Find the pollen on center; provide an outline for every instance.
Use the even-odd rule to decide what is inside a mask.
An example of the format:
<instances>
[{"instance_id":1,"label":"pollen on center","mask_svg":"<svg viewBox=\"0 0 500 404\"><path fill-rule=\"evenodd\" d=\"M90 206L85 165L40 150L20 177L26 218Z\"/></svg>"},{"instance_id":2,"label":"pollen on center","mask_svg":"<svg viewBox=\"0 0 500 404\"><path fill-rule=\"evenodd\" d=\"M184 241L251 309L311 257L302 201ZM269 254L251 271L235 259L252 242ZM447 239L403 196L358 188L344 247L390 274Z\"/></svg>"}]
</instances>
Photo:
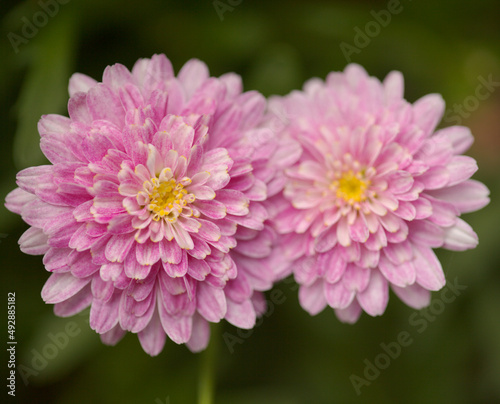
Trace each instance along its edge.
<instances>
[{"instance_id":1,"label":"pollen on center","mask_svg":"<svg viewBox=\"0 0 500 404\"><path fill-rule=\"evenodd\" d=\"M365 180L361 172L355 173L351 170L342 173L339 179L335 180L332 185L335 190L336 188L336 197L344 199L348 203L352 204L356 202L361 202L366 200L366 190L370 184L370 180Z\"/></svg>"},{"instance_id":2,"label":"pollen on center","mask_svg":"<svg viewBox=\"0 0 500 404\"><path fill-rule=\"evenodd\" d=\"M191 183L191 178L185 177L178 181L171 177L160 174L159 178L152 178L143 185L147 192L149 201L146 205L148 210L153 214L152 220L159 221L163 218L172 223L176 222L178 217L186 207L190 203L194 202L195 196L184 187Z\"/></svg>"}]
</instances>

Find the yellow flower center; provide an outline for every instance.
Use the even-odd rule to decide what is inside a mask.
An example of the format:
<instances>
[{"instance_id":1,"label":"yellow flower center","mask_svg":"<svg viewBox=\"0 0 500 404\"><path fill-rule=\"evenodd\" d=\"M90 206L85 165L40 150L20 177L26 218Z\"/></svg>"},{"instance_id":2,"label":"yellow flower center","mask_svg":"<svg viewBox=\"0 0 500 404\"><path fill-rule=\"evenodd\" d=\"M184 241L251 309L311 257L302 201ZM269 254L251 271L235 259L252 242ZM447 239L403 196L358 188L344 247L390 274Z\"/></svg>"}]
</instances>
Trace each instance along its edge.
<instances>
[{"instance_id":1,"label":"yellow flower center","mask_svg":"<svg viewBox=\"0 0 500 404\"><path fill-rule=\"evenodd\" d=\"M184 185L188 185L192 181L187 177L178 182L172 178L168 180L161 181L157 178L152 178L149 182L148 186L144 187L148 190L149 198L149 203L147 206L148 210L153 213L153 220L158 221L163 218L172 223L176 221L179 215L188 204L194 202L195 196L187 191L184 187Z\"/></svg>"},{"instance_id":2,"label":"yellow flower center","mask_svg":"<svg viewBox=\"0 0 500 404\"><path fill-rule=\"evenodd\" d=\"M336 189L336 194L337 198L341 198L350 203L366 201L365 191L370 184L370 181L363 178L362 172L354 174L352 170L348 171L343 173L340 179L334 181L333 185Z\"/></svg>"}]
</instances>

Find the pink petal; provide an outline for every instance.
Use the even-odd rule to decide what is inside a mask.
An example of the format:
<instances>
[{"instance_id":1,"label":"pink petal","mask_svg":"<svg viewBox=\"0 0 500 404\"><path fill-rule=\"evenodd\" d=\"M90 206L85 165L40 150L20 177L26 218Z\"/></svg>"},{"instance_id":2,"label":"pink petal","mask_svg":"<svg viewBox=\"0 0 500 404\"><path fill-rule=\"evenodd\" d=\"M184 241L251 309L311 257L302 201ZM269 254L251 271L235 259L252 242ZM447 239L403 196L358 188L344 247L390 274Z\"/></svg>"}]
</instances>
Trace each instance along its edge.
<instances>
[{"instance_id":1,"label":"pink petal","mask_svg":"<svg viewBox=\"0 0 500 404\"><path fill-rule=\"evenodd\" d=\"M164 330L161 324L159 316L156 309L149 323L142 331L138 333L138 337L141 345L145 352L152 356L158 355L163 349L166 339L166 335Z\"/></svg>"},{"instance_id":2,"label":"pink petal","mask_svg":"<svg viewBox=\"0 0 500 404\"><path fill-rule=\"evenodd\" d=\"M137 260L135 251L131 250L125 260L124 265L124 271L127 277L131 279L145 279L148 275L151 269L151 265L141 265Z\"/></svg>"},{"instance_id":3,"label":"pink petal","mask_svg":"<svg viewBox=\"0 0 500 404\"><path fill-rule=\"evenodd\" d=\"M225 205L228 214L243 216L249 214L249 201L243 193L239 191L227 189L222 189L217 192L217 201Z\"/></svg>"},{"instance_id":4,"label":"pink petal","mask_svg":"<svg viewBox=\"0 0 500 404\"><path fill-rule=\"evenodd\" d=\"M323 266L326 259L325 255L321 254L318 259L317 256L306 257L302 257L297 260L294 265L294 275L295 279L298 283L302 285L309 286L317 280L319 273L319 267Z\"/></svg>"},{"instance_id":5,"label":"pink petal","mask_svg":"<svg viewBox=\"0 0 500 404\"><path fill-rule=\"evenodd\" d=\"M428 193L434 197L445 201L451 203L457 207L461 213L465 213L474 211L486 206L489 202L489 189L483 184L474 180L468 180L454 186L431 191Z\"/></svg>"},{"instance_id":6,"label":"pink petal","mask_svg":"<svg viewBox=\"0 0 500 404\"><path fill-rule=\"evenodd\" d=\"M207 321L214 322L219 322L226 315L227 309L227 305L225 296L223 290L218 288L213 287L205 283L199 283L199 287L197 293L197 310Z\"/></svg>"},{"instance_id":7,"label":"pink petal","mask_svg":"<svg viewBox=\"0 0 500 404\"><path fill-rule=\"evenodd\" d=\"M394 292L401 300L409 306L418 310L419 310L429 305L431 300L431 293L426 289L415 283L415 284L404 287L399 287L395 285L391 285Z\"/></svg>"},{"instance_id":8,"label":"pink petal","mask_svg":"<svg viewBox=\"0 0 500 404\"><path fill-rule=\"evenodd\" d=\"M468 179L476 172L478 168L475 159L467 156L454 156L451 160L446 166L449 173L449 181L447 186L452 186L460 183Z\"/></svg>"},{"instance_id":9,"label":"pink petal","mask_svg":"<svg viewBox=\"0 0 500 404\"><path fill-rule=\"evenodd\" d=\"M387 305L389 296L388 291L388 285L386 280L377 270L373 270L370 279L370 281L367 287L364 291L357 294L357 300L358 302L365 312L372 316L375 316L383 314Z\"/></svg>"},{"instance_id":10,"label":"pink petal","mask_svg":"<svg viewBox=\"0 0 500 404\"><path fill-rule=\"evenodd\" d=\"M400 101L403 97L404 93L404 81L403 76L400 72L396 71L391 71L386 77L383 82L384 88L384 92L386 104L388 106Z\"/></svg>"},{"instance_id":11,"label":"pink petal","mask_svg":"<svg viewBox=\"0 0 500 404\"><path fill-rule=\"evenodd\" d=\"M225 206L223 203L216 200L211 200L207 201L197 200L195 203L196 208L204 215L212 219L221 219L225 217L227 211Z\"/></svg>"},{"instance_id":12,"label":"pink petal","mask_svg":"<svg viewBox=\"0 0 500 404\"><path fill-rule=\"evenodd\" d=\"M410 236L411 240L418 243L422 245L429 246L435 248L443 246L444 236L443 229L436 225L426 220L420 220L418 221L414 221L409 224L410 232Z\"/></svg>"},{"instance_id":13,"label":"pink petal","mask_svg":"<svg viewBox=\"0 0 500 404\"><path fill-rule=\"evenodd\" d=\"M88 93L88 102L89 110L93 120L103 119L111 122L120 128L123 127L125 115L122 105L119 99L106 85L100 83L90 89Z\"/></svg>"},{"instance_id":14,"label":"pink petal","mask_svg":"<svg viewBox=\"0 0 500 404\"><path fill-rule=\"evenodd\" d=\"M189 233L180 226L176 224L175 224L171 226L171 227L175 240L178 244L180 248L189 250L193 248L194 244L192 239Z\"/></svg>"},{"instance_id":15,"label":"pink petal","mask_svg":"<svg viewBox=\"0 0 500 404\"><path fill-rule=\"evenodd\" d=\"M61 302L70 298L77 294L81 290L89 283L90 279L86 278L83 279L77 278L70 273L54 273L49 277L42 290L42 297L45 302L52 304Z\"/></svg>"},{"instance_id":16,"label":"pink petal","mask_svg":"<svg viewBox=\"0 0 500 404\"><path fill-rule=\"evenodd\" d=\"M135 248L136 256L137 261L142 265L152 265L156 263L160 258L160 250L159 243L155 243L148 240L144 244L137 243Z\"/></svg>"},{"instance_id":17,"label":"pink petal","mask_svg":"<svg viewBox=\"0 0 500 404\"><path fill-rule=\"evenodd\" d=\"M358 214L355 221L349 228L349 234L351 239L355 242L363 243L367 240L369 236L369 232L365 218L363 214Z\"/></svg>"},{"instance_id":18,"label":"pink petal","mask_svg":"<svg viewBox=\"0 0 500 404\"><path fill-rule=\"evenodd\" d=\"M91 303L93 299L92 294L87 286L70 298L54 305L54 312L57 316L62 317L69 317L74 315L80 312L88 307Z\"/></svg>"},{"instance_id":19,"label":"pink petal","mask_svg":"<svg viewBox=\"0 0 500 404\"><path fill-rule=\"evenodd\" d=\"M472 144L474 139L469 128L462 126L452 126L440 130L435 133L434 137L446 139L452 146L455 154L461 154L465 152Z\"/></svg>"},{"instance_id":20,"label":"pink petal","mask_svg":"<svg viewBox=\"0 0 500 404\"><path fill-rule=\"evenodd\" d=\"M367 286L369 282L372 270L367 268L361 268L354 264L348 264L342 279L343 285L349 290L355 291L359 292L364 290Z\"/></svg>"},{"instance_id":21,"label":"pink petal","mask_svg":"<svg viewBox=\"0 0 500 404\"><path fill-rule=\"evenodd\" d=\"M198 260L202 260L206 258L206 256L210 254L211 253L211 249L207 243L205 241L201 240L197 237L192 237L193 243L194 245L192 249L188 250L187 251L189 255Z\"/></svg>"},{"instance_id":22,"label":"pink petal","mask_svg":"<svg viewBox=\"0 0 500 404\"><path fill-rule=\"evenodd\" d=\"M354 324L359 318L361 314L362 310L359 304L355 299L347 308L343 309L335 309L335 313L339 320L345 323Z\"/></svg>"},{"instance_id":23,"label":"pink petal","mask_svg":"<svg viewBox=\"0 0 500 404\"><path fill-rule=\"evenodd\" d=\"M250 300L246 300L241 303L237 303L227 298L227 310L225 318L227 321L237 327L245 329L251 329L255 325L256 315L255 311L252 304Z\"/></svg>"},{"instance_id":24,"label":"pink petal","mask_svg":"<svg viewBox=\"0 0 500 404\"><path fill-rule=\"evenodd\" d=\"M398 264L395 264L384 257L380 259L378 268L385 278L392 284L402 287L413 284L416 278L416 272L412 262L402 262Z\"/></svg>"},{"instance_id":25,"label":"pink petal","mask_svg":"<svg viewBox=\"0 0 500 404\"><path fill-rule=\"evenodd\" d=\"M349 246L351 243L351 239L349 233L349 228L346 217L342 217L339 221L337 225L337 239L339 243L340 244L345 247Z\"/></svg>"},{"instance_id":26,"label":"pink petal","mask_svg":"<svg viewBox=\"0 0 500 404\"><path fill-rule=\"evenodd\" d=\"M90 327L100 334L105 333L109 331L118 324L119 305L121 296L120 292L116 293L107 301L103 301L95 298L91 306L90 317Z\"/></svg>"},{"instance_id":27,"label":"pink petal","mask_svg":"<svg viewBox=\"0 0 500 404\"><path fill-rule=\"evenodd\" d=\"M112 346L116 345L124 336L126 333L125 329L124 331L118 324L110 330L100 335L101 340L104 344Z\"/></svg>"},{"instance_id":28,"label":"pink petal","mask_svg":"<svg viewBox=\"0 0 500 404\"><path fill-rule=\"evenodd\" d=\"M446 283L441 264L431 249L426 247L414 246L415 258L413 262L416 272L416 282L423 287L429 290L440 290Z\"/></svg>"},{"instance_id":29,"label":"pink petal","mask_svg":"<svg viewBox=\"0 0 500 404\"><path fill-rule=\"evenodd\" d=\"M421 129L427 134L432 133L443 116L445 105L444 101L440 95L436 94L429 94L416 101L413 106L413 121L418 124Z\"/></svg>"},{"instance_id":30,"label":"pink petal","mask_svg":"<svg viewBox=\"0 0 500 404\"><path fill-rule=\"evenodd\" d=\"M105 251L106 258L111 262L123 262L127 256L131 248L135 241L131 235L127 234L121 235L115 235L111 237L106 246Z\"/></svg>"},{"instance_id":31,"label":"pink petal","mask_svg":"<svg viewBox=\"0 0 500 404\"><path fill-rule=\"evenodd\" d=\"M299 290L299 301L301 306L311 315L315 315L322 311L326 307L327 303L324 293L324 289L323 280L319 279L310 286L301 286Z\"/></svg>"},{"instance_id":32,"label":"pink petal","mask_svg":"<svg viewBox=\"0 0 500 404\"><path fill-rule=\"evenodd\" d=\"M47 243L48 237L42 230L34 227L30 227L29 229L25 231L19 240L20 250L26 254L35 255L40 255L44 254L48 251L50 247Z\"/></svg>"},{"instance_id":33,"label":"pink petal","mask_svg":"<svg viewBox=\"0 0 500 404\"><path fill-rule=\"evenodd\" d=\"M447 185L450 179L450 175L448 171L445 167L439 166L432 167L423 174L418 177L418 181L422 183L425 187L425 189L429 190L433 190L437 189L442 188Z\"/></svg>"},{"instance_id":34,"label":"pink petal","mask_svg":"<svg viewBox=\"0 0 500 404\"><path fill-rule=\"evenodd\" d=\"M167 262L163 262L163 268L164 268L167 275L173 278L181 277L185 275L187 273L188 269L188 261L184 254L184 258L177 264L172 264Z\"/></svg>"},{"instance_id":35,"label":"pink petal","mask_svg":"<svg viewBox=\"0 0 500 404\"><path fill-rule=\"evenodd\" d=\"M217 225L210 221L205 220L201 219L197 219L201 226L198 231L198 236L202 239L206 241L217 241L221 239L221 234L220 230Z\"/></svg>"},{"instance_id":36,"label":"pink petal","mask_svg":"<svg viewBox=\"0 0 500 404\"><path fill-rule=\"evenodd\" d=\"M31 193L29 193L20 188L16 188L7 195L5 205L7 209L14 213L20 214L24 206L34 200L38 198Z\"/></svg>"},{"instance_id":37,"label":"pink petal","mask_svg":"<svg viewBox=\"0 0 500 404\"><path fill-rule=\"evenodd\" d=\"M386 248L383 249L385 255L392 263L396 265L409 261L413 258L413 252L411 244L407 241L402 241L404 242L393 244L394 243L389 244Z\"/></svg>"},{"instance_id":38,"label":"pink petal","mask_svg":"<svg viewBox=\"0 0 500 404\"><path fill-rule=\"evenodd\" d=\"M458 218L456 223L452 226L445 229L444 232L444 242L443 246L444 248L456 251L463 251L469 249L475 248L478 244L478 236L473 230L471 226L461 219Z\"/></svg>"},{"instance_id":39,"label":"pink petal","mask_svg":"<svg viewBox=\"0 0 500 404\"><path fill-rule=\"evenodd\" d=\"M190 259L189 262L187 273L193 278L199 281L201 281L205 280L205 277L209 274L211 270L209 265L203 260L194 259Z\"/></svg>"},{"instance_id":40,"label":"pink petal","mask_svg":"<svg viewBox=\"0 0 500 404\"><path fill-rule=\"evenodd\" d=\"M350 305L353 300L355 295L355 291L347 289L342 282L338 282L334 284L325 283L324 288L324 293L327 301L330 307L337 309L345 309Z\"/></svg>"},{"instance_id":41,"label":"pink petal","mask_svg":"<svg viewBox=\"0 0 500 404\"><path fill-rule=\"evenodd\" d=\"M166 333L171 340L178 344L186 343L190 339L192 331L192 316L171 316L164 310L161 307L159 310L161 323Z\"/></svg>"},{"instance_id":42,"label":"pink petal","mask_svg":"<svg viewBox=\"0 0 500 404\"><path fill-rule=\"evenodd\" d=\"M192 319L192 331L190 339L185 343L192 352L199 352L203 350L207 347L210 337L210 330L209 323L202 317L195 312Z\"/></svg>"},{"instance_id":43,"label":"pink petal","mask_svg":"<svg viewBox=\"0 0 500 404\"><path fill-rule=\"evenodd\" d=\"M97 84L97 81L90 77L86 75L79 73L74 73L71 77L69 81L69 94L72 98L77 92L81 92L85 93L89 91L89 89Z\"/></svg>"},{"instance_id":44,"label":"pink petal","mask_svg":"<svg viewBox=\"0 0 500 404\"><path fill-rule=\"evenodd\" d=\"M327 252L333 248L337 243L337 236L335 228L329 228L317 237L315 239L315 250L319 253Z\"/></svg>"},{"instance_id":45,"label":"pink petal","mask_svg":"<svg viewBox=\"0 0 500 404\"><path fill-rule=\"evenodd\" d=\"M163 262L167 262L171 264L178 264L181 260L183 256L182 250L176 242L164 239L159 242L159 253L161 258Z\"/></svg>"},{"instance_id":46,"label":"pink petal","mask_svg":"<svg viewBox=\"0 0 500 404\"><path fill-rule=\"evenodd\" d=\"M193 94L200 86L203 82L209 78L209 72L207 66L202 62L196 59L191 59L182 67L178 74L178 79L183 87L185 94L185 99L190 99Z\"/></svg>"},{"instance_id":47,"label":"pink petal","mask_svg":"<svg viewBox=\"0 0 500 404\"><path fill-rule=\"evenodd\" d=\"M415 220L417 211L415 207L412 203L404 201L399 201L398 207L394 212L395 215L405 220L410 221Z\"/></svg>"}]
</instances>

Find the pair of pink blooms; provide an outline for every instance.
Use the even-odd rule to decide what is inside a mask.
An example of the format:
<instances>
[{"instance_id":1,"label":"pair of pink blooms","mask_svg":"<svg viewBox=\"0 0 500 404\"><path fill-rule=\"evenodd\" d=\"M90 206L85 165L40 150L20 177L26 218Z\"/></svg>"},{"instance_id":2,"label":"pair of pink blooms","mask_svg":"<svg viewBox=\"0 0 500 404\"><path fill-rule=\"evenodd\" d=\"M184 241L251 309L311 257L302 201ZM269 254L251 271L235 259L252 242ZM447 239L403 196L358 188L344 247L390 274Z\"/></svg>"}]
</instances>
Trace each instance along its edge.
<instances>
[{"instance_id":1,"label":"pair of pink blooms","mask_svg":"<svg viewBox=\"0 0 500 404\"><path fill-rule=\"evenodd\" d=\"M343 73L331 73L324 82L315 78L306 83L303 90L268 100L255 91L243 92L240 76L230 73L217 78L211 77L205 64L197 60L188 61L176 76L164 54L137 61L131 72L120 63L105 69L101 83L79 73L72 76L69 85L68 117L47 114L40 121L41 148L51 164L22 170L17 177L18 187L7 196L6 206L31 226L19 240L22 252L42 256L46 268L51 274L41 294L59 316L70 316L90 306L90 324L106 344L116 344L127 331L137 333L143 349L152 356L161 352L167 336L176 343L185 343L193 352L205 349L210 338L209 324L225 319L239 328L251 328L265 309L264 291L292 272L300 285L299 298L304 309L315 315L329 305L343 322L356 322L362 310L373 316L383 314L388 301L389 287L409 306L419 309L430 303L430 291L442 288L446 280L432 248L463 250L477 246L477 235L459 216L487 205L489 192L483 184L469 179L478 167L472 158L460 155L473 143L468 128L456 126L435 131L445 109L441 96L427 95L412 105L403 99L403 75L394 71L381 83L356 65L349 65Z\"/></svg>"}]
</instances>

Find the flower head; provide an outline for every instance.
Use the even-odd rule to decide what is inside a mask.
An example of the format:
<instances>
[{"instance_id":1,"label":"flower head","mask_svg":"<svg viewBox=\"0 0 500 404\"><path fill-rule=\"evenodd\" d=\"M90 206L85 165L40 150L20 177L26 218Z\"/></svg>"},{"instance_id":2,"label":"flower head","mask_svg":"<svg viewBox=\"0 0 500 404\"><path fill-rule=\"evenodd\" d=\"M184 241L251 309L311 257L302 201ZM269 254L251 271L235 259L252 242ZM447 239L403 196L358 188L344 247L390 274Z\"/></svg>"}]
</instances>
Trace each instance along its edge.
<instances>
[{"instance_id":1,"label":"flower head","mask_svg":"<svg viewBox=\"0 0 500 404\"><path fill-rule=\"evenodd\" d=\"M286 235L281 240L296 279L300 286L299 297L302 306L313 315L328 305L334 308L338 317L345 322L356 322L362 309L372 316L382 314L387 306L389 285L404 302L418 309L429 303L431 290L439 290L445 283L443 271L432 249L439 247L455 250L463 250L476 247L477 237L471 227L458 216L462 213L476 210L488 204L488 190L483 184L469 179L478 167L474 159L461 155L474 140L466 127L456 126L435 131L444 111L444 102L439 95L427 95L412 105L403 99L403 76L397 72L390 73L383 83L371 77L358 65L349 65L343 73L331 73L324 82L314 78L306 83L302 92L296 91L285 97L272 99L271 106L289 119L282 132L301 143L303 151L300 161L286 171L288 178L280 204L280 212L275 220L277 230Z\"/></svg>"},{"instance_id":2,"label":"flower head","mask_svg":"<svg viewBox=\"0 0 500 404\"><path fill-rule=\"evenodd\" d=\"M127 331L136 332L145 351L154 356L162 350L167 335L177 343L186 343L194 352L205 348L209 338L209 323L225 319L239 327L251 328L266 305L259 291L271 288L274 277L270 245L276 237L267 222L268 212L264 202L268 194L280 192L283 182L278 168L280 151L287 145L275 139L270 130L260 126L264 119L265 99L256 92L243 92L239 76L227 74L219 78L210 77L206 66L196 59L187 62L176 77L168 59L162 54L139 60L131 71L119 64L106 68L101 83L81 74L73 75L70 82L69 118L57 115L46 115L40 120L41 149L52 164L24 169L17 176L18 188L8 195L6 207L19 214L31 226L20 239L21 250L29 254L44 254L43 263L52 274L43 288L42 297L48 303L54 303L56 315L70 316L90 306L90 326L100 334L104 343L115 344ZM276 168L268 161L277 161Z\"/></svg>"}]
</instances>

